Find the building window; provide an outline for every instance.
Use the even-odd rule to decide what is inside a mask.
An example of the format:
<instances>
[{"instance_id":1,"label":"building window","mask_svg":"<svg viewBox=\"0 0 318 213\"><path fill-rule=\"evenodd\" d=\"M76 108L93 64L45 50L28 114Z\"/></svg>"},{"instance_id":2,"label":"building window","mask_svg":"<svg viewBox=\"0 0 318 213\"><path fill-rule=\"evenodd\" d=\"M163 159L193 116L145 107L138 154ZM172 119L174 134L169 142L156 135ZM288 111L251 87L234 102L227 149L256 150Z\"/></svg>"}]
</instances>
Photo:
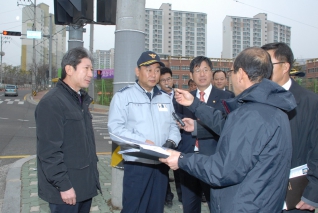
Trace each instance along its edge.
<instances>
[{"instance_id":1,"label":"building window","mask_svg":"<svg viewBox=\"0 0 318 213\"><path fill-rule=\"evenodd\" d=\"M190 70L190 67L188 66L181 66L181 70Z\"/></svg>"},{"instance_id":2,"label":"building window","mask_svg":"<svg viewBox=\"0 0 318 213\"><path fill-rule=\"evenodd\" d=\"M182 78L184 80L188 80L190 78L189 75L183 75Z\"/></svg>"},{"instance_id":3,"label":"building window","mask_svg":"<svg viewBox=\"0 0 318 213\"><path fill-rule=\"evenodd\" d=\"M179 75L173 75L172 78L175 79L179 79Z\"/></svg>"},{"instance_id":4,"label":"building window","mask_svg":"<svg viewBox=\"0 0 318 213\"><path fill-rule=\"evenodd\" d=\"M182 89L188 89L190 87L187 85L182 85Z\"/></svg>"},{"instance_id":5,"label":"building window","mask_svg":"<svg viewBox=\"0 0 318 213\"><path fill-rule=\"evenodd\" d=\"M171 66L171 70L180 70L180 67L178 66Z\"/></svg>"}]
</instances>

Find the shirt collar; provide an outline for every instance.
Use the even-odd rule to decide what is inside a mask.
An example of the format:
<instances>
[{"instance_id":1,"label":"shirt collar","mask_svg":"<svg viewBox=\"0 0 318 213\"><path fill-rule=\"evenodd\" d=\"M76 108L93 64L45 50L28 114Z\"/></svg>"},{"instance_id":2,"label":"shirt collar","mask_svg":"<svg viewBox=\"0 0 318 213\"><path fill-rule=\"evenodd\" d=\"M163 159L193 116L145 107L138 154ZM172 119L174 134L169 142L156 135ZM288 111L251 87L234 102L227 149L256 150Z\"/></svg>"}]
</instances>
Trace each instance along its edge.
<instances>
[{"instance_id":1,"label":"shirt collar","mask_svg":"<svg viewBox=\"0 0 318 213\"><path fill-rule=\"evenodd\" d=\"M290 78L289 79L284 85L281 86L286 90L289 90L291 86L292 82Z\"/></svg>"},{"instance_id":2,"label":"shirt collar","mask_svg":"<svg viewBox=\"0 0 318 213\"><path fill-rule=\"evenodd\" d=\"M209 97L212 90L212 84L210 84L208 88L206 88L203 92L205 93L204 97L206 101L208 97ZM200 98L200 90L198 89L197 88L196 97Z\"/></svg>"}]
</instances>

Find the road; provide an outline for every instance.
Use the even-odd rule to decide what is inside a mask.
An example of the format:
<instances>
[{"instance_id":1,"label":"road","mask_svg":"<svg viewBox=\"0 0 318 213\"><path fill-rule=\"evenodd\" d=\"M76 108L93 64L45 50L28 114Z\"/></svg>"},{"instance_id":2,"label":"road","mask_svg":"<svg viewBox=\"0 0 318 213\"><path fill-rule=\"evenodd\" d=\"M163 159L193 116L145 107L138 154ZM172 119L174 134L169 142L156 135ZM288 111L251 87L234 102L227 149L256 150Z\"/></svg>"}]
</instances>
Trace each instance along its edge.
<instances>
[{"instance_id":1,"label":"road","mask_svg":"<svg viewBox=\"0 0 318 213\"><path fill-rule=\"evenodd\" d=\"M0 211L2 202L4 196L6 173L7 175L8 168L12 163L26 156L36 154L36 133L34 113L36 105L25 100L25 96L32 92L28 89L24 90L19 88L19 97L5 97L2 90L0 93ZM108 133L107 124L108 118L106 114L97 113L93 113L93 122L95 137L96 148L98 153L107 153L111 152L111 141Z\"/></svg>"}]
</instances>

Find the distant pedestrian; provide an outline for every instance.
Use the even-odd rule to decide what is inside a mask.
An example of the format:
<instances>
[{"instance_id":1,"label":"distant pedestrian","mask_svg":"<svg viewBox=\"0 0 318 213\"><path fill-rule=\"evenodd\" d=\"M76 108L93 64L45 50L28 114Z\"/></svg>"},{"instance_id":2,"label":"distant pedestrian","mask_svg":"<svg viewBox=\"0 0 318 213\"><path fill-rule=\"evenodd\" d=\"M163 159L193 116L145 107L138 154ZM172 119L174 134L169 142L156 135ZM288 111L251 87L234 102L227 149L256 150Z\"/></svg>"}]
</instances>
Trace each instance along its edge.
<instances>
[{"instance_id":1,"label":"distant pedestrian","mask_svg":"<svg viewBox=\"0 0 318 213\"><path fill-rule=\"evenodd\" d=\"M100 190L99 176L97 168L97 160L94 133L92 123L92 116L89 111L88 106L92 102L92 98L81 88L87 88L93 76L92 63L92 58L86 49L80 47L69 50L62 59L62 76L57 83L55 88L51 89L40 101L36 108L35 112L37 143L38 193L40 198L48 202L51 212L58 213L88 213L90 210L92 198L98 194L97 190Z\"/></svg>"},{"instance_id":2,"label":"distant pedestrian","mask_svg":"<svg viewBox=\"0 0 318 213\"><path fill-rule=\"evenodd\" d=\"M229 92L234 98L234 93L226 88L227 84L227 79L226 72L222 70L215 70L213 73L213 85L219 89Z\"/></svg>"}]
</instances>

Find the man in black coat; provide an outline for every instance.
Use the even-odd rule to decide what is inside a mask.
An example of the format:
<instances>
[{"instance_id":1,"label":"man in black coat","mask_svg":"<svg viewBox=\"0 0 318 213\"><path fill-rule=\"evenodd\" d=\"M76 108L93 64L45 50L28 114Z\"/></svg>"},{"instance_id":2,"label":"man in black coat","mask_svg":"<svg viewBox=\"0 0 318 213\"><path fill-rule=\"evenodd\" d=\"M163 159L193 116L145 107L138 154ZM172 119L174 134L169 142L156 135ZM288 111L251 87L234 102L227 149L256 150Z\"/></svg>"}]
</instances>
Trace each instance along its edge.
<instances>
[{"instance_id":1,"label":"man in black coat","mask_svg":"<svg viewBox=\"0 0 318 213\"><path fill-rule=\"evenodd\" d=\"M217 88L228 92L232 94L233 98L234 97L234 93L231 91L227 89L226 90L227 80L227 76L225 71L221 70L215 70L213 73L213 86L217 87Z\"/></svg>"},{"instance_id":2,"label":"man in black coat","mask_svg":"<svg viewBox=\"0 0 318 213\"><path fill-rule=\"evenodd\" d=\"M294 60L292 51L287 44L279 42L280 43L269 43L261 47L270 54L273 65L273 74L271 78L272 80L291 92L295 97L297 104L297 108L288 114L290 120L293 148L291 166L292 168L307 164L309 170L307 176L309 182L302 195L301 199L296 207L298 209L287 211L290 212L309 212L318 207L318 129L318 95L300 86L290 77L290 73Z\"/></svg>"},{"instance_id":3,"label":"man in black coat","mask_svg":"<svg viewBox=\"0 0 318 213\"><path fill-rule=\"evenodd\" d=\"M97 159L93 128L92 123L92 116L89 111L88 106L92 102L92 98L82 89L88 87L93 76L92 65L92 58L86 49L80 47L69 50L62 59L62 75L55 88L51 89L41 100L37 106L35 112L37 143L37 160L38 182L38 191L39 197L48 202L51 212L78 213L89 213L93 197L97 195L97 190L100 189L99 176L97 168Z\"/></svg>"},{"instance_id":4,"label":"man in black coat","mask_svg":"<svg viewBox=\"0 0 318 213\"><path fill-rule=\"evenodd\" d=\"M207 105L215 107L216 109L223 110L221 100L228 99L234 97L232 94L217 88L211 84L212 78L212 64L209 58L202 56L198 56L191 61L190 66L190 76L191 78L197 86L196 90L189 92L195 97L200 98L200 94L203 93L203 100ZM183 210L184 213L201 213L201 200L202 194L203 192L209 205L210 203L210 186L193 176L182 170L179 170L180 176L182 196ZM214 154L216 149L217 143L219 136L211 131L212 136L208 138L197 140L197 138L192 136L191 133L182 130L181 135L182 139L178 146L177 150L184 153L200 153L208 156ZM182 118L189 118L196 119L195 114L180 104L177 108L177 113L181 115Z\"/></svg>"}]
</instances>

